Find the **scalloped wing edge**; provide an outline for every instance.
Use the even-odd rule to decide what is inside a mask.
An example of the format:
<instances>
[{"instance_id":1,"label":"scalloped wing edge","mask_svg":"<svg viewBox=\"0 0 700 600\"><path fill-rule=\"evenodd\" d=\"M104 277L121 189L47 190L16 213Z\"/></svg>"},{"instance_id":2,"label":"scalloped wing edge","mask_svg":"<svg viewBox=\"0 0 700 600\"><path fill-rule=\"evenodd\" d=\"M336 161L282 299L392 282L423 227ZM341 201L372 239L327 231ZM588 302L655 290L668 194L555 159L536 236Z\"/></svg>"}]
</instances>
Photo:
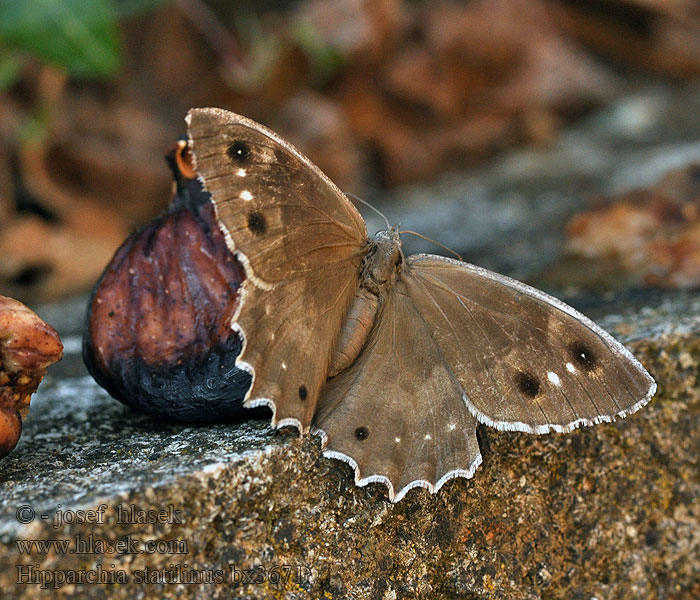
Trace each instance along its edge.
<instances>
[{"instance_id":1,"label":"scalloped wing edge","mask_svg":"<svg viewBox=\"0 0 700 600\"><path fill-rule=\"evenodd\" d=\"M309 433L309 428L304 428L300 420L292 417L288 417L278 421L276 417L277 406L273 399L262 396L251 398L251 394L254 386L256 376L254 367L244 360L244 356L247 340L245 332L237 321L240 310L244 300L245 290L244 291L245 283L240 287L241 293L239 303L231 323L231 329L237 333L241 340L241 350L235 362L235 366L247 372L251 375L251 381L250 386L245 395L243 401L244 408L254 408L260 406L266 406L271 410L272 414L270 425L276 429L288 426L293 426L302 434Z\"/></svg>"},{"instance_id":2,"label":"scalloped wing edge","mask_svg":"<svg viewBox=\"0 0 700 600\"><path fill-rule=\"evenodd\" d=\"M375 482L384 484L387 488L389 500L393 503L398 503L412 488L421 487L426 489L432 494L437 494L444 484L449 480L459 477L471 479L477 469L484 461L480 451L467 469L453 469L442 475L435 483L422 479L417 479L407 484L396 492L393 484L388 477L376 474L363 477L358 463L351 456L339 451L325 449L328 442L327 435L323 429L312 426L311 433L320 437L323 456L347 463L353 469L355 485L362 487Z\"/></svg>"},{"instance_id":3,"label":"scalloped wing edge","mask_svg":"<svg viewBox=\"0 0 700 600\"><path fill-rule=\"evenodd\" d=\"M571 422L565 425L547 424L535 427L529 425L521 422L511 422L495 421L490 418L473 405L470 401L466 401L467 407L470 413L481 423L502 431L517 431L535 434L547 434L552 432L559 433L567 433L572 431L577 428L591 426L605 422L609 423L625 417L636 412L650 401L656 390L656 385L654 382L647 395L628 409L622 410L612 415L601 415L591 420L582 418Z\"/></svg>"}]
</instances>

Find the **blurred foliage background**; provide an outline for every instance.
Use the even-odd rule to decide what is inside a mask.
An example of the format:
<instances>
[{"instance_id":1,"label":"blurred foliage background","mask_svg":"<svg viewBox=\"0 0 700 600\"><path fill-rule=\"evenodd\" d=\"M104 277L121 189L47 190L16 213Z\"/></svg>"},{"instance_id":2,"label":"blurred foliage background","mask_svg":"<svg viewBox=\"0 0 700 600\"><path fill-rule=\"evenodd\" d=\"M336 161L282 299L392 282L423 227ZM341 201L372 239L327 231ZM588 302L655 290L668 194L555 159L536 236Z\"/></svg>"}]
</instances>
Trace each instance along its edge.
<instances>
[{"instance_id":1,"label":"blurred foliage background","mask_svg":"<svg viewBox=\"0 0 700 600\"><path fill-rule=\"evenodd\" d=\"M459 2L416 0L315 0L294 2L199 0L0 0L0 291L30 302L52 299L89 289L125 236L167 206L172 181L162 156L184 130L184 114L192 106L220 106L258 119L292 141L346 191L361 194L369 189L385 191L406 183L431 180L443 172L479 164L509 147L551 144L567 124L651 79L665 86L685 85L700 77L700 4L695 0L474 0Z\"/></svg>"}]
</instances>

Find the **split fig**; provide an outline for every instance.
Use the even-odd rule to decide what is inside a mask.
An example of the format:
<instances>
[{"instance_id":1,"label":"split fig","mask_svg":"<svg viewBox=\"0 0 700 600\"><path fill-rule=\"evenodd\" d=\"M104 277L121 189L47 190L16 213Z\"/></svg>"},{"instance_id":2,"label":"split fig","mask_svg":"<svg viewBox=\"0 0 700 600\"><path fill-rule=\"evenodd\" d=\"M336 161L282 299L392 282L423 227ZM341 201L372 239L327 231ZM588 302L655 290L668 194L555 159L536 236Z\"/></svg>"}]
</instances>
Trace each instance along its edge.
<instances>
[{"instance_id":1,"label":"split fig","mask_svg":"<svg viewBox=\"0 0 700 600\"><path fill-rule=\"evenodd\" d=\"M0 296L0 460L13 450L19 440L22 430L22 422L29 412L31 395L36 391L48 367L62 358L63 346L57 332L30 309L17 300L8 297Z\"/></svg>"}]
</instances>

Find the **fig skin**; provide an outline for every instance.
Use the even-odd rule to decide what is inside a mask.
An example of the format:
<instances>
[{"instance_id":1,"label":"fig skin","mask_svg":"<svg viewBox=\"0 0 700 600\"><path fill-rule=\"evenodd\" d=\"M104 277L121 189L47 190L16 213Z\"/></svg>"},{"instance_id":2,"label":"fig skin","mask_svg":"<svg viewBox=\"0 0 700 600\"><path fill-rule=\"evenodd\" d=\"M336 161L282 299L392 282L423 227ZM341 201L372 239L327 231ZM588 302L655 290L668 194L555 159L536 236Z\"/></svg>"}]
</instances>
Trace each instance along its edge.
<instances>
[{"instance_id":1,"label":"fig skin","mask_svg":"<svg viewBox=\"0 0 700 600\"><path fill-rule=\"evenodd\" d=\"M29 412L31 396L39 385L48 367L62 358L63 346L58 333L31 310L20 302L8 297L0 296L0 460L13 450L19 440L22 430L22 422Z\"/></svg>"},{"instance_id":2,"label":"fig skin","mask_svg":"<svg viewBox=\"0 0 700 600\"><path fill-rule=\"evenodd\" d=\"M239 300L239 287L245 276L244 269L228 248L218 225L210 195L204 191L192 168L186 142L182 139L167 157L175 178L176 194L168 210L128 238L118 250L95 287L90 299L83 341L83 359L91 376L117 400L155 418L184 423L199 424L230 421L261 416L261 411L244 408L242 402L251 382L250 374L236 367L235 362L241 348L241 339L230 325Z\"/></svg>"},{"instance_id":3,"label":"fig skin","mask_svg":"<svg viewBox=\"0 0 700 600\"><path fill-rule=\"evenodd\" d=\"M0 459L4 458L14 449L20 438L22 430L22 422L20 414L18 411L6 408L0 408Z\"/></svg>"}]
</instances>

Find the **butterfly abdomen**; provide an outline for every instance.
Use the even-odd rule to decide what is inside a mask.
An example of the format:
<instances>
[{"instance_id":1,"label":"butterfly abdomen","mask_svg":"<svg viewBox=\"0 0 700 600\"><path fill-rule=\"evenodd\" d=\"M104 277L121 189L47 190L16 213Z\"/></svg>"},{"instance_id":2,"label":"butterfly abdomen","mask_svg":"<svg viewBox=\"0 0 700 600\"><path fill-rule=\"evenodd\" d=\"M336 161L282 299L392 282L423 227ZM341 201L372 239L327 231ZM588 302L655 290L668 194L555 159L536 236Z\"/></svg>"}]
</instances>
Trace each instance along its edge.
<instances>
[{"instance_id":1,"label":"butterfly abdomen","mask_svg":"<svg viewBox=\"0 0 700 600\"><path fill-rule=\"evenodd\" d=\"M367 289L360 287L352 303L348 312L329 366L328 378L333 377L350 366L360 353L366 342L374 322L378 306L378 297Z\"/></svg>"},{"instance_id":2,"label":"butterfly abdomen","mask_svg":"<svg viewBox=\"0 0 700 600\"><path fill-rule=\"evenodd\" d=\"M370 242L363 260L358 291L348 310L338 341L330 362L328 377L333 377L350 366L355 360L364 346L374 323L380 300L394 285L403 264L403 257L398 231L392 230L378 232Z\"/></svg>"}]
</instances>

